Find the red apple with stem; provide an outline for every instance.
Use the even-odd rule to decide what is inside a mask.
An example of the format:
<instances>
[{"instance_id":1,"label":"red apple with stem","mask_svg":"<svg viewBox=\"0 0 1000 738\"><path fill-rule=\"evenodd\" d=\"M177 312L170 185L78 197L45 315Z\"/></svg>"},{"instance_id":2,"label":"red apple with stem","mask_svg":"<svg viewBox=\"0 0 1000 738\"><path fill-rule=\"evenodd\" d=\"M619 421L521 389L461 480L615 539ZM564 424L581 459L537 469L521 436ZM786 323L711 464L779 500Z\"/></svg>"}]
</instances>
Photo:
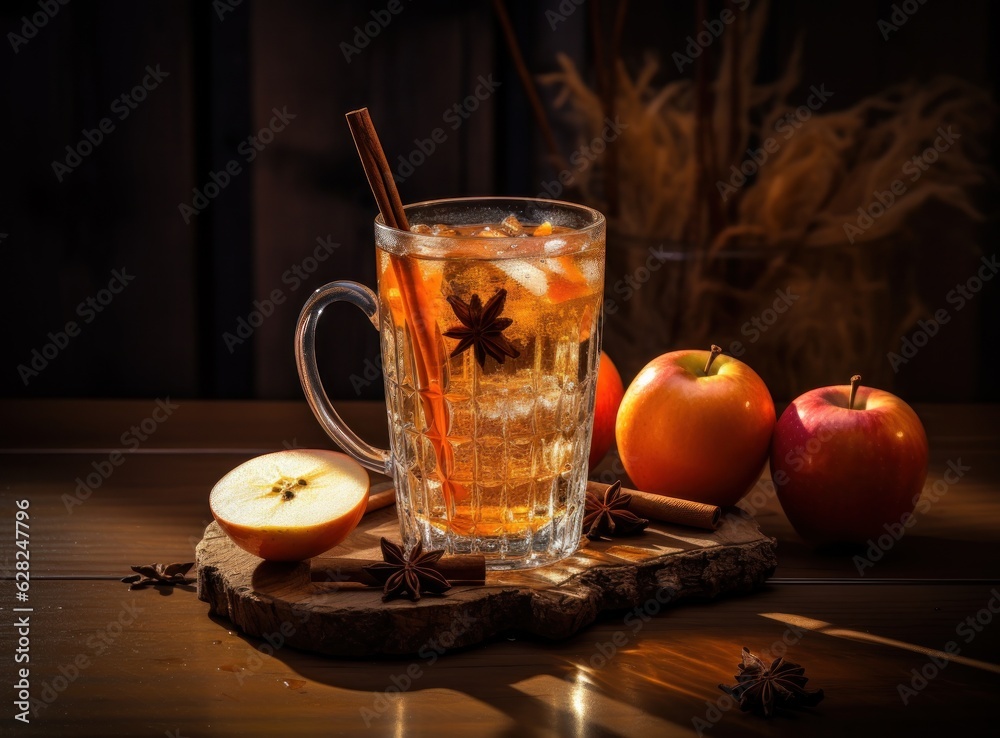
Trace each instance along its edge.
<instances>
[{"instance_id":1,"label":"red apple with stem","mask_svg":"<svg viewBox=\"0 0 1000 738\"><path fill-rule=\"evenodd\" d=\"M811 543L864 543L885 533L888 527L906 523L915 506L927 475L928 441L918 416L903 400L888 392L860 385L861 375L854 375L849 386L833 386L815 389L796 398L782 414L775 428L770 460L771 472L780 503L797 533Z\"/></svg>"},{"instance_id":2,"label":"red apple with stem","mask_svg":"<svg viewBox=\"0 0 1000 738\"><path fill-rule=\"evenodd\" d=\"M733 505L754 486L764 467L775 422L775 407L765 383L749 366L734 358L721 355L721 348L713 345L711 351L685 350L664 354L647 364L626 391L617 416L616 437L624 469L639 490L723 506Z\"/></svg>"}]
</instances>

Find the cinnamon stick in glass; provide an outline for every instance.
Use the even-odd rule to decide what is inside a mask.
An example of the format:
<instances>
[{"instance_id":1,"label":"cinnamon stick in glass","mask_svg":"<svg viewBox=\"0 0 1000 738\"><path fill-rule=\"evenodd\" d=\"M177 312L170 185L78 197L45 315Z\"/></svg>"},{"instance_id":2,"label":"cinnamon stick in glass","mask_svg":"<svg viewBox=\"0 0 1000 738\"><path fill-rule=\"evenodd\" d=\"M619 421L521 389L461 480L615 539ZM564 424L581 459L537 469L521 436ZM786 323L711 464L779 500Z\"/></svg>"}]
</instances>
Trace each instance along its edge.
<instances>
[{"instance_id":1,"label":"cinnamon stick in glass","mask_svg":"<svg viewBox=\"0 0 1000 738\"><path fill-rule=\"evenodd\" d=\"M409 260L391 257L393 272L399 287L413 341L414 370L421 389L443 388L443 375L430 312L420 276ZM358 153L383 219L387 226L401 230L409 230L409 224L385 154L367 108L363 108L346 114ZM448 480L453 466L451 444L441 442L447 435L447 413L442 392L430 392L422 398L422 406L427 424L438 432L430 435L444 494L451 502L467 495L466 489Z\"/></svg>"},{"instance_id":2,"label":"cinnamon stick in glass","mask_svg":"<svg viewBox=\"0 0 1000 738\"><path fill-rule=\"evenodd\" d=\"M634 490L622 487L622 493L632 495L628 510L642 518L709 530L717 530L721 519L721 507ZM602 499L609 486L600 482L590 481L587 487L588 492L592 492Z\"/></svg>"}]
</instances>

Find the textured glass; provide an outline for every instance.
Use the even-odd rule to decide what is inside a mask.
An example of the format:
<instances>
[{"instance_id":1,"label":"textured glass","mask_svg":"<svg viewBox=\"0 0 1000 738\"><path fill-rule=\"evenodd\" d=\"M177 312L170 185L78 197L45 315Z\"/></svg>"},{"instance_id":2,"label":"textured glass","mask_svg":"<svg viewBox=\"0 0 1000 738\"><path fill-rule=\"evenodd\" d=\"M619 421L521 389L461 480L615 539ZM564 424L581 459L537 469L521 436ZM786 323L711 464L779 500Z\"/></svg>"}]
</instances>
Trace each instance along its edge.
<instances>
[{"instance_id":1,"label":"textured glass","mask_svg":"<svg viewBox=\"0 0 1000 738\"><path fill-rule=\"evenodd\" d=\"M409 546L422 539L425 550L443 548L452 553L482 552L491 569L527 568L556 561L576 551L580 541L595 390L604 271L604 227L601 215L585 208L544 201L498 200L470 202L445 201L407 209L411 224L463 226L498 222L512 212L530 227L547 220L566 229L551 236L520 238L444 237L401 233L381 226L376 227L382 350L391 444L391 461L404 543ZM473 347L451 357L459 342L443 334L462 324L448 297L484 305L502 290L507 291L501 317L511 320L501 333L520 354L501 363L488 354L481 367ZM414 320L424 321L433 337L434 371L421 380L414 353L422 349L412 334ZM398 280L401 273L419 275L421 316L410 315Z\"/></svg>"}]
</instances>

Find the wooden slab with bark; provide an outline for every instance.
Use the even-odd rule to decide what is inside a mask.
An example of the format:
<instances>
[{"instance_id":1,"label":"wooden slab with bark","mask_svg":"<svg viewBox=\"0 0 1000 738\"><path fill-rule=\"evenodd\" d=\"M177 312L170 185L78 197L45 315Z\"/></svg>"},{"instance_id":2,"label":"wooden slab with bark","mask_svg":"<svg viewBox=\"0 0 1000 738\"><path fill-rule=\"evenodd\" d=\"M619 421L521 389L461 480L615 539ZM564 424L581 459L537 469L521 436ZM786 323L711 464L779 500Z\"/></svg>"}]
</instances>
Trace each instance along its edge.
<instances>
[{"instance_id":1,"label":"wooden slab with bark","mask_svg":"<svg viewBox=\"0 0 1000 738\"><path fill-rule=\"evenodd\" d=\"M381 601L381 590L338 581L336 557L321 557L295 564L267 563L235 546L213 521L197 548L198 596L209 604L211 613L227 618L242 632L255 637L278 636L295 648L336 656L399 655L419 653L423 648L449 649L476 645L508 632L527 633L553 639L569 637L594 621L603 612L645 607L649 615L682 602L750 592L762 586L777 565L775 540L762 534L752 518L733 507L715 533L654 522L639 536L584 544L576 554L556 564L534 570L488 572L486 587L457 586L442 596L426 596L414 604L408 600ZM368 514L346 542L334 550L338 557L380 560L379 537L400 540L394 507Z\"/></svg>"}]
</instances>

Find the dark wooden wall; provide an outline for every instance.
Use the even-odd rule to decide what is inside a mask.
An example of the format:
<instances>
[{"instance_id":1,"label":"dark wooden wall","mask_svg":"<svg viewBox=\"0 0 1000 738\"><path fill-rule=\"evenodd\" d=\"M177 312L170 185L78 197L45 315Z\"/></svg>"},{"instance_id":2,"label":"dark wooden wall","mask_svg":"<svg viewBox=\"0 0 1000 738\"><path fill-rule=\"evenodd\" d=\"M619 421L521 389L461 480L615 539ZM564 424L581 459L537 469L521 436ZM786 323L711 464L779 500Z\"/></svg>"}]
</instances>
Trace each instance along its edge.
<instances>
[{"instance_id":1,"label":"dark wooden wall","mask_svg":"<svg viewBox=\"0 0 1000 738\"><path fill-rule=\"evenodd\" d=\"M194 232L178 216L177 203L191 193L196 140L193 115L192 17L187 7L125 3L81 3L65 6L16 52L5 42L0 48L4 113L0 152L5 174L0 180L0 232L7 234L0 244L0 272L3 276L3 368L0 391L9 395L135 395L165 393L198 394L196 259ZM60 182L50 164L67 158L66 145L77 146L83 129L93 129L106 116L116 125L103 142ZM57 334L73 319L81 330L25 387L16 365L30 362L32 349L43 350L50 332ZM145 66L159 64L169 75L122 121L111 108L112 101L142 80ZM78 304L107 286L114 268L136 277L101 313L77 315ZM34 2L4 4L0 21L4 34L22 32L21 15L39 11Z\"/></svg>"},{"instance_id":2,"label":"dark wooden wall","mask_svg":"<svg viewBox=\"0 0 1000 738\"><path fill-rule=\"evenodd\" d=\"M0 84L6 111L0 145L5 176L0 180L0 274L2 281L0 396L169 396L299 398L291 347L295 317L309 291L336 277L374 283L371 219L376 213L342 116L348 109L368 105L392 160L442 124L443 112L472 92L480 75L492 75L502 84L400 188L405 200L485 193L534 194L552 174L488 1L461 3L399 1L403 10L348 62L340 47L389 3L244 0L220 16L221 3L76 0L63 7L14 53L8 42L0 44ZM807 35L804 79L823 79L848 102L904 78L951 72L996 89L995 7L985 0L956 4L927 2L890 43L878 36L874 21L891 13L891 2L800 3L782 0L773 3L761 75L774 73L798 32ZM995 319L1000 291L994 288L921 358L921 366L901 380L910 398L1000 398L985 367L997 359ZM323 320L321 362L332 396L381 397L380 379L358 388L378 352L377 336L360 314L346 306ZM532 71L549 71L559 50L584 63L589 49L586 5L552 28L545 12L565 10L572 3L507 1ZM693 24L693 3L662 3L632 2L622 53L631 64L652 48L665 57L682 45ZM925 294L933 304L964 268L954 254L963 249L993 251L996 232L994 197L986 202L991 218L982 228L927 245L921 258ZM50 165L112 110L111 103L158 63L168 76L60 183ZM188 224L177 210L233 159L243 170ZM136 277L91 323L83 323L76 306L105 287L116 268ZM17 371L72 319L81 330L26 385ZM269 124L275 107L296 116L248 163L240 143ZM242 344L225 340L277 289L285 299ZM0 31L20 33L23 15L38 13L37 1L0 5ZM340 245L300 283L284 276L314 253L318 238ZM571 129L556 125L567 151L573 146ZM602 13L610 19L615 3L605 0ZM956 370L955 355L970 357Z\"/></svg>"},{"instance_id":3,"label":"dark wooden wall","mask_svg":"<svg viewBox=\"0 0 1000 738\"><path fill-rule=\"evenodd\" d=\"M455 130L443 118L444 111L476 90L478 77L495 73L495 49L490 16L473 4L460 9L404 7L401 13L360 51L347 60L341 42L355 46L353 28L373 19L347 5L314 1L291 5L257 4L251 26L255 126L265 126L273 108L285 106L297 116L254 170L255 295L267 295L278 288L288 300L259 330L254 346L245 348L255 356L255 391L259 396L278 397L298 394L291 339L298 310L310 290L334 279L350 279L375 286L372 220L377 212L344 119L345 111L368 106L393 166L417 148L414 139L428 140L433 130L441 127L448 137L399 187L405 200L414 201L465 193L490 193L494 180L495 96L486 101ZM359 388L366 397L381 395L381 375L368 385L365 372L379 357L378 335L360 312L346 305L329 309L321 324L321 361L331 394L352 397ZM282 281L288 269L309 267L320 238L339 245L302 283L294 273Z\"/></svg>"}]
</instances>

